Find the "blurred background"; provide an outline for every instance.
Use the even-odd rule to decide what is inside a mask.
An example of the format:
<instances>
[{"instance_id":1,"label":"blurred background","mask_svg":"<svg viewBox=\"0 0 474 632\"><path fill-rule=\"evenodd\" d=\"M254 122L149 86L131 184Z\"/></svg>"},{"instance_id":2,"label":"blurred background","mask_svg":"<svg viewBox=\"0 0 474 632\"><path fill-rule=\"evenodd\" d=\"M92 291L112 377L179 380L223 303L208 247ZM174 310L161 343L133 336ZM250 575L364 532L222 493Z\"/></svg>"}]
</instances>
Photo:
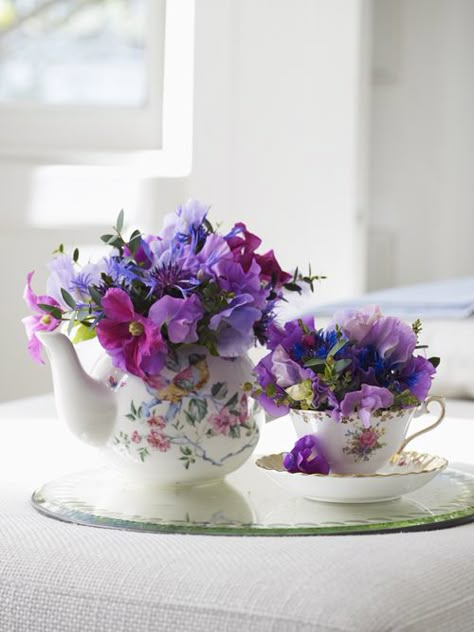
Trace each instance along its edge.
<instances>
[{"instance_id":1,"label":"blurred background","mask_svg":"<svg viewBox=\"0 0 474 632\"><path fill-rule=\"evenodd\" d=\"M50 390L49 369L34 364L28 357L21 319L28 311L21 298L27 272L35 269L34 288L41 294L47 275L46 264L56 246L80 247L82 260L101 252L99 236L108 230L123 207L128 227L157 232L164 215L191 196L211 204L213 220L228 226L241 220L263 238L266 249L273 248L286 269L311 264L313 271L329 277L317 287L316 301L323 303L357 296L371 290L474 276L474 177L474 4L473 0L121 0L0 0L0 217L2 290L0 401L33 395Z\"/></svg>"}]
</instances>

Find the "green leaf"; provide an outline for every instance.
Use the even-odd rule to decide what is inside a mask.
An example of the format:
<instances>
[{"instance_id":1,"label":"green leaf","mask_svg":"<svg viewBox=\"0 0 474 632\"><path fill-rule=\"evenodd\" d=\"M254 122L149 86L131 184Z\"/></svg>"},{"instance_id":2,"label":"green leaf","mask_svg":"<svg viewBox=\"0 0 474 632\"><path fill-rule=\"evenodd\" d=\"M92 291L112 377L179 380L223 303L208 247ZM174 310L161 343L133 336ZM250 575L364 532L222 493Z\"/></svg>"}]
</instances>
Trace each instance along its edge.
<instances>
[{"instance_id":1,"label":"green leaf","mask_svg":"<svg viewBox=\"0 0 474 632\"><path fill-rule=\"evenodd\" d=\"M439 357L432 357L427 360L436 368L439 366L440 362L441 361Z\"/></svg>"},{"instance_id":2,"label":"green leaf","mask_svg":"<svg viewBox=\"0 0 474 632\"><path fill-rule=\"evenodd\" d=\"M343 371L351 364L351 360L349 359L343 359L336 361L334 365L334 370L337 374Z\"/></svg>"},{"instance_id":3,"label":"green leaf","mask_svg":"<svg viewBox=\"0 0 474 632\"><path fill-rule=\"evenodd\" d=\"M225 407L227 408L231 408L237 404L238 400L238 394L237 392L225 403Z\"/></svg>"},{"instance_id":4,"label":"green leaf","mask_svg":"<svg viewBox=\"0 0 474 632\"><path fill-rule=\"evenodd\" d=\"M100 237L100 238L103 242L107 244L117 236L113 234L105 234Z\"/></svg>"},{"instance_id":5,"label":"green leaf","mask_svg":"<svg viewBox=\"0 0 474 632\"><path fill-rule=\"evenodd\" d=\"M208 410L207 400L203 399L192 398L188 407L190 415L195 418L197 422L202 421L207 414Z\"/></svg>"},{"instance_id":6,"label":"green leaf","mask_svg":"<svg viewBox=\"0 0 474 632\"><path fill-rule=\"evenodd\" d=\"M88 340L95 338L96 334L95 329L89 327L81 323L80 323L77 328L72 339L73 344L75 344Z\"/></svg>"},{"instance_id":7,"label":"green leaf","mask_svg":"<svg viewBox=\"0 0 474 632\"><path fill-rule=\"evenodd\" d=\"M119 213L119 214L116 221L116 227L115 227L118 233L119 233L122 231L124 219L124 210L122 209Z\"/></svg>"},{"instance_id":8,"label":"green leaf","mask_svg":"<svg viewBox=\"0 0 474 632\"><path fill-rule=\"evenodd\" d=\"M45 304L40 303L37 305L42 311L46 312L55 318L55 319L60 320L62 319L62 313L60 309L56 306Z\"/></svg>"},{"instance_id":9,"label":"green leaf","mask_svg":"<svg viewBox=\"0 0 474 632\"><path fill-rule=\"evenodd\" d=\"M76 264L79 258L79 249L77 248L75 248L73 254L73 260Z\"/></svg>"},{"instance_id":10,"label":"green leaf","mask_svg":"<svg viewBox=\"0 0 474 632\"><path fill-rule=\"evenodd\" d=\"M216 383L212 385L211 391L211 395L217 399L222 399L226 397L228 390L226 383L222 382L216 382Z\"/></svg>"},{"instance_id":11,"label":"green leaf","mask_svg":"<svg viewBox=\"0 0 474 632\"><path fill-rule=\"evenodd\" d=\"M307 367L321 366L325 364L325 359L319 358L312 358L305 362L304 366Z\"/></svg>"},{"instance_id":12,"label":"green leaf","mask_svg":"<svg viewBox=\"0 0 474 632\"><path fill-rule=\"evenodd\" d=\"M74 327L76 323L76 319L77 315L74 311L71 315L69 322L69 323L67 331L69 337L70 336Z\"/></svg>"},{"instance_id":13,"label":"green leaf","mask_svg":"<svg viewBox=\"0 0 474 632\"><path fill-rule=\"evenodd\" d=\"M102 296L97 289L93 286L89 286L88 289L90 295L92 299L98 306L102 306Z\"/></svg>"},{"instance_id":14,"label":"green leaf","mask_svg":"<svg viewBox=\"0 0 474 632\"><path fill-rule=\"evenodd\" d=\"M77 306L76 302L69 292L65 289L61 287L61 294L64 300L67 304L69 306L74 310L76 310Z\"/></svg>"},{"instance_id":15,"label":"green leaf","mask_svg":"<svg viewBox=\"0 0 474 632\"><path fill-rule=\"evenodd\" d=\"M283 285L284 288L289 291L301 293L301 287L296 283L290 282Z\"/></svg>"},{"instance_id":16,"label":"green leaf","mask_svg":"<svg viewBox=\"0 0 474 632\"><path fill-rule=\"evenodd\" d=\"M335 344L330 350L328 354L328 355L333 357L346 345L348 341L346 339L342 339L335 343Z\"/></svg>"}]
</instances>

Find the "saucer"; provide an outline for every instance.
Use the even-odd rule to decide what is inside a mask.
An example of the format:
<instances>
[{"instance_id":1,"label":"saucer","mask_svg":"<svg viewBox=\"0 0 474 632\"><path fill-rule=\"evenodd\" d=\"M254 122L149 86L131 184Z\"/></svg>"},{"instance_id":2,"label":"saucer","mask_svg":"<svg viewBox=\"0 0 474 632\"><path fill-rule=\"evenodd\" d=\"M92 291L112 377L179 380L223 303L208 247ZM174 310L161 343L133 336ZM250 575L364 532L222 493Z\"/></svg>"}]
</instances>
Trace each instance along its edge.
<instances>
[{"instance_id":1,"label":"saucer","mask_svg":"<svg viewBox=\"0 0 474 632\"><path fill-rule=\"evenodd\" d=\"M359 474L355 475L337 474L324 475L320 474L290 473L283 468L283 453L266 455L256 459L256 465L261 468L279 485L292 493L309 499L333 503L371 503L392 500L419 489L427 484L447 467L448 461L442 457L412 451L394 455L388 464L373 474Z\"/></svg>"}]
</instances>

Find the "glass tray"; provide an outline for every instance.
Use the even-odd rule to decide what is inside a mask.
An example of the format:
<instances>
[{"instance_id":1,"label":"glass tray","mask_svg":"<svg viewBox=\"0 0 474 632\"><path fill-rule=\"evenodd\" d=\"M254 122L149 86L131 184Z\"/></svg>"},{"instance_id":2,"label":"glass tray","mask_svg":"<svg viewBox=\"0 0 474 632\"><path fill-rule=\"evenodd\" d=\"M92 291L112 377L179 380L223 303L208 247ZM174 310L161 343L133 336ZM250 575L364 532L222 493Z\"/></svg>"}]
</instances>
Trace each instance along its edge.
<instances>
[{"instance_id":1,"label":"glass tray","mask_svg":"<svg viewBox=\"0 0 474 632\"><path fill-rule=\"evenodd\" d=\"M43 514L64 521L88 526L148 532L256 536L295 535L326 535L363 534L446 528L474 521L474 476L458 470L447 469L421 489L394 500L364 504L344 504L315 501L294 494L279 486L251 460L223 482L205 484L198 486L160 489L152 486L136 486L120 479L116 472L103 468L67 475L46 484L33 493L32 505Z\"/></svg>"}]
</instances>

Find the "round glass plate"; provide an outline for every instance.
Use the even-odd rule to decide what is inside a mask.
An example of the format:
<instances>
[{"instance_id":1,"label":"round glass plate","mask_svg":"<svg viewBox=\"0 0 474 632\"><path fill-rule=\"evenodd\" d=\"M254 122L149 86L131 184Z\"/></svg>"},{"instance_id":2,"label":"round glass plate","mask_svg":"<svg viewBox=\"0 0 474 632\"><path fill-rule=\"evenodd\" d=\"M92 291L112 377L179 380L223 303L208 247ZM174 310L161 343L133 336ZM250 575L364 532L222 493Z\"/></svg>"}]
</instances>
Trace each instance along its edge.
<instances>
[{"instance_id":1,"label":"round glass plate","mask_svg":"<svg viewBox=\"0 0 474 632\"><path fill-rule=\"evenodd\" d=\"M344 504L321 502L304 498L276 485L252 460L228 477L225 482L216 482L198 486L159 488L151 486L136 486L120 479L115 472L105 469L98 469L67 475L46 484L34 492L32 500L34 507L45 515L68 522L90 526L148 532L259 536L274 535L328 535L396 532L445 528L474 521L474 475L448 468L422 488L395 500L375 503Z\"/></svg>"}]
</instances>

